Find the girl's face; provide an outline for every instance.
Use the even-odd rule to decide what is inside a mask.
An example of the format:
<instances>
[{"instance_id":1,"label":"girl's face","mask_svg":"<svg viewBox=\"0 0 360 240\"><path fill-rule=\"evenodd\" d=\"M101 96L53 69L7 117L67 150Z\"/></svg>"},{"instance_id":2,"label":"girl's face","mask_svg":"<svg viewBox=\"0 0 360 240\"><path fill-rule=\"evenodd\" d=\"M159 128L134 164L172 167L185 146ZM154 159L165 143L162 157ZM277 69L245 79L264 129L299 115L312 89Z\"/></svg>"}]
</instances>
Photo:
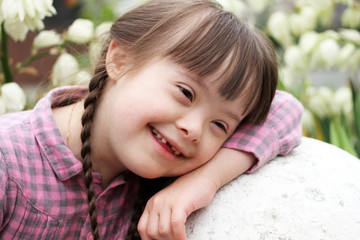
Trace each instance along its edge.
<instances>
[{"instance_id":1,"label":"girl's face","mask_svg":"<svg viewBox=\"0 0 360 240\"><path fill-rule=\"evenodd\" d=\"M101 147L102 155L112 163L107 165L122 170L128 169L138 175L147 178L154 178L164 176L177 176L188 172L200 166L211 159L225 141L236 128L242 118L240 101L227 101L218 94L216 85L211 81L214 76L201 80L197 79L180 66L166 59L162 59L150 63L139 70L121 75L117 69L108 69L110 78L96 117L102 120L101 128L94 129L102 141L95 144Z\"/></svg>"}]
</instances>

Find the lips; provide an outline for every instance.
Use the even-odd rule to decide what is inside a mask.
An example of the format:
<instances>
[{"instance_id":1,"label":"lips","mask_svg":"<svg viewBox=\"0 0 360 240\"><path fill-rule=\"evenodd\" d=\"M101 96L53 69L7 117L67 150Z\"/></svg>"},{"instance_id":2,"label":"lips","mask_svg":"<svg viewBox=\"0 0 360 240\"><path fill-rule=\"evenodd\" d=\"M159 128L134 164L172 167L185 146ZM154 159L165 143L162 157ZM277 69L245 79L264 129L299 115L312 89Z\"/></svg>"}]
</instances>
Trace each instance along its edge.
<instances>
[{"instance_id":1,"label":"lips","mask_svg":"<svg viewBox=\"0 0 360 240\"><path fill-rule=\"evenodd\" d=\"M171 151L175 156L179 156L182 155L180 151L171 145L156 129L152 128L152 132L154 136L158 139L166 146L167 146L167 149Z\"/></svg>"}]
</instances>

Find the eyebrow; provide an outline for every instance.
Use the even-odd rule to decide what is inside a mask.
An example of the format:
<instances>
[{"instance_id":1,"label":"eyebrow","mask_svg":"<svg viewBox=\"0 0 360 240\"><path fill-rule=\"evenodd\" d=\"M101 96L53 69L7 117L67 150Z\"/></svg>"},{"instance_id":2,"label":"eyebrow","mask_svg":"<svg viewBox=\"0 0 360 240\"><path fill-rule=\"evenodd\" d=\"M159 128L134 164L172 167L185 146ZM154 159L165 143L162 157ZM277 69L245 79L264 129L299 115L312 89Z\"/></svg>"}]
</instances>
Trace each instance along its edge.
<instances>
[{"instance_id":1,"label":"eyebrow","mask_svg":"<svg viewBox=\"0 0 360 240\"><path fill-rule=\"evenodd\" d=\"M188 78L194 82L201 88L205 90L208 90L208 88L205 83L201 80L202 79L198 77L194 74L188 71L183 69L180 69L178 70L180 74L183 74Z\"/></svg>"},{"instance_id":2,"label":"eyebrow","mask_svg":"<svg viewBox=\"0 0 360 240\"><path fill-rule=\"evenodd\" d=\"M226 110L224 110L224 113L236 121L240 123L241 122L241 118L238 118L240 117L231 112Z\"/></svg>"}]
</instances>

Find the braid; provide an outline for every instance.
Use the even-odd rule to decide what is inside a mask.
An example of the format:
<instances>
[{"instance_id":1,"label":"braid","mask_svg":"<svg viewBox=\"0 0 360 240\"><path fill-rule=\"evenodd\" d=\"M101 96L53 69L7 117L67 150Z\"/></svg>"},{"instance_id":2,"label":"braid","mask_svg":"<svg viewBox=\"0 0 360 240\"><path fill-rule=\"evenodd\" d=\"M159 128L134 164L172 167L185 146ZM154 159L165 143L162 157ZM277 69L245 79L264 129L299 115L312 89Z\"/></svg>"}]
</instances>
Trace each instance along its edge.
<instances>
[{"instance_id":1,"label":"braid","mask_svg":"<svg viewBox=\"0 0 360 240\"><path fill-rule=\"evenodd\" d=\"M96 200L94 192L93 180L92 175L92 163L90 158L91 154L91 143L90 139L93 120L94 115L97 105L98 101L101 96L106 83L107 75L105 66L103 64L99 64L95 71L95 74L91 81L89 85L89 94L85 100L84 105L85 110L81 120L83 127L81 133L81 139L82 143L81 156L83 160L83 164L84 178L89 209L90 220L93 237L94 240L100 239L97 221L96 206Z\"/></svg>"}]
</instances>

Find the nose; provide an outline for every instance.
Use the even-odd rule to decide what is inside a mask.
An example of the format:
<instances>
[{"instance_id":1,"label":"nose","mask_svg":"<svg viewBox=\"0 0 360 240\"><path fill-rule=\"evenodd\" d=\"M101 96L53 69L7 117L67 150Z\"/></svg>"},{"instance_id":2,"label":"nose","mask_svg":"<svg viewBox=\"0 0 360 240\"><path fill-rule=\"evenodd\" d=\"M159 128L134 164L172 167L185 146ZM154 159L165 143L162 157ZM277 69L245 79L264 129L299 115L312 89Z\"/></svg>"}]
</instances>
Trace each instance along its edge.
<instances>
[{"instance_id":1,"label":"nose","mask_svg":"<svg viewBox=\"0 0 360 240\"><path fill-rule=\"evenodd\" d=\"M177 120L175 124L178 129L182 132L184 138L195 143L199 143L203 132L203 124L201 118L198 116L194 116L197 114L191 115L193 114L187 114L189 115L184 115L179 119Z\"/></svg>"}]
</instances>

